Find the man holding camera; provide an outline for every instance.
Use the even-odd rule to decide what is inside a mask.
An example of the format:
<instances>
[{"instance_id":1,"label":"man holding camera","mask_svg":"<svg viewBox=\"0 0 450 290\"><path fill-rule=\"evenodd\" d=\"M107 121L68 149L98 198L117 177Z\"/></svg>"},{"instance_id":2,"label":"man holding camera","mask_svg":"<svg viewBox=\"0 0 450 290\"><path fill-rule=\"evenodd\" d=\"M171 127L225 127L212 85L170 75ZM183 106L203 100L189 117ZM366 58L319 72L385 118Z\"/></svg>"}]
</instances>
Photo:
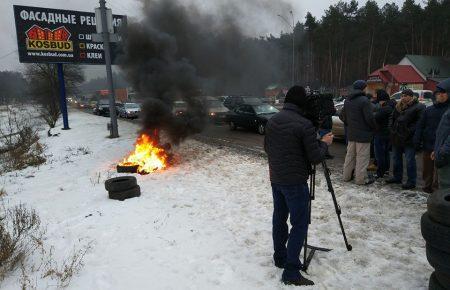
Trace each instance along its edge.
<instances>
[{"instance_id":1,"label":"man holding camera","mask_svg":"<svg viewBox=\"0 0 450 290\"><path fill-rule=\"evenodd\" d=\"M282 276L283 283L296 286L314 285L313 282L303 277L300 273L302 266L299 256L307 233L308 225L308 207L310 195L307 181L311 171L311 164L318 164L324 160L327 150L327 146L332 144L334 136L330 133L322 137L321 142L317 138L317 132L311 120L306 118L306 113L310 108L304 87L294 86L287 93L283 109L269 120L266 127L266 133L264 147L268 157L271 183L274 203L273 224L274 261L276 266L284 269ZM287 220L290 214L291 232L288 232Z\"/></svg>"}]
</instances>

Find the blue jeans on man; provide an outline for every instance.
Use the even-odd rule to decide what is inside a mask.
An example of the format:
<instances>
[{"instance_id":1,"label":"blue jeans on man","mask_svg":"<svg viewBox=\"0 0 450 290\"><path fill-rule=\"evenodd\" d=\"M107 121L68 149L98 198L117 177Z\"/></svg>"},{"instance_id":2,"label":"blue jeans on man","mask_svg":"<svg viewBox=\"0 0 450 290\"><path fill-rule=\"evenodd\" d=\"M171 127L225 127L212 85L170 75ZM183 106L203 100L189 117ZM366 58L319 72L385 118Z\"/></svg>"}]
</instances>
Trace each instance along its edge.
<instances>
[{"instance_id":1,"label":"blue jeans on man","mask_svg":"<svg viewBox=\"0 0 450 290\"><path fill-rule=\"evenodd\" d=\"M390 139L388 136L384 136L376 135L374 138L374 148L375 158L377 162L377 177L382 178L386 172L388 172L390 168L390 154L389 149L390 143Z\"/></svg>"},{"instance_id":2,"label":"blue jeans on man","mask_svg":"<svg viewBox=\"0 0 450 290\"><path fill-rule=\"evenodd\" d=\"M274 259L276 264L284 265L284 271L282 277L283 281L292 281L301 278L300 270L302 267L299 256L307 233L309 220L308 212L309 198L309 189L307 183L295 185L286 185L272 184L272 188L274 204L273 221L273 227ZM288 232L287 220L290 214L291 232Z\"/></svg>"},{"instance_id":3,"label":"blue jeans on man","mask_svg":"<svg viewBox=\"0 0 450 290\"><path fill-rule=\"evenodd\" d=\"M414 147L410 146L401 147L399 146L393 146L393 159L394 163L393 174L394 178L397 182L401 182L403 178L403 153L406 159L407 175L408 179L406 183L408 185L416 185L417 175L416 158L415 160L416 151Z\"/></svg>"}]
</instances>

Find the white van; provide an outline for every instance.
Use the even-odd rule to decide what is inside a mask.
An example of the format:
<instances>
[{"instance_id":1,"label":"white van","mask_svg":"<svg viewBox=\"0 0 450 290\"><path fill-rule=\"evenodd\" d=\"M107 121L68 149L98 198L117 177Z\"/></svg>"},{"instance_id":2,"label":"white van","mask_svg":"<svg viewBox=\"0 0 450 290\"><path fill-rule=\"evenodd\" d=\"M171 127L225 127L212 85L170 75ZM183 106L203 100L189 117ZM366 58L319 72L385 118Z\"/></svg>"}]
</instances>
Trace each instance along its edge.
<instances>
[{"instance_id":1,"label":"white van","mask_svg":"<svg viewBox=\"0 0 450 290\"><path fill-rule=\"evenodd\" d=\"M417 97L418 97L419 102L420 102L426 105L427 107L432 105L433 103L433 92L429 90L413 90L414 95ZM399 101L401 97L401 91L391 95L391 99L396 99L394 100Z\"/></svg>"}]
</instances>

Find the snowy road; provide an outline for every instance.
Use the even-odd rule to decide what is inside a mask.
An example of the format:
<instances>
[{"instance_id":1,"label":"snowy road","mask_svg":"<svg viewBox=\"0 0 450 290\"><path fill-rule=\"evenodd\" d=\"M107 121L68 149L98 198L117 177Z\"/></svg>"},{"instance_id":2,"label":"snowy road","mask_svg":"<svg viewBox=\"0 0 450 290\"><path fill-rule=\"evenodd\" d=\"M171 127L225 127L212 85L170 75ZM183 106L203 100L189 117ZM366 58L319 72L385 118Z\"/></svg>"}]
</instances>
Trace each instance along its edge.
<instances>
[{"instance_id":1,"label":"snowy road","mask_svg":"<svg viewBox=\"0 0 450 290\"><path fill-rule=\"evenodd\" d=\"M93 240L93 248L85 257L85 267L73 280L68 289L291 289L280 284L281 271L272 265L271 225L272 203L266 160L258 156L241 154L231 149L215 147L191 140L176 148L177 164L165 171L150 175L137 177L142 190L142 197L120 202L109 200L103 185L104 179L116 175L114 167L132 148L138 125L120 121L121 138L114 140L106 138L106 119L74 111L70 115L71 130L62 132L61 137L43 138L48 147L49 161L43 166L0 176L0 187L5 187L10 203L24 202L36 209L44 222L48 224L48 242L56 246L56 255L63 257L75 246ZM332 202L322 175L318 173L318 186L313 207L313 223L310 229L310 240L312 244L335 249L329 253L318 253L311 264L308 277L317 284L309 289L426 289L431 268L426 261L425 244L420 233L420 216L426 209L426 198L417 192L400 193L376 183L370 188L362 188L335 180L336 195L343 211L342 219L354 251L346 252ZM19 289L18 277L11 277L1 286L5 289ZM38 279L39 289L52 288L46 280ZM87 155L79 154L78 147L87 147L91 153Z\"/></svg>"}]
</instances>

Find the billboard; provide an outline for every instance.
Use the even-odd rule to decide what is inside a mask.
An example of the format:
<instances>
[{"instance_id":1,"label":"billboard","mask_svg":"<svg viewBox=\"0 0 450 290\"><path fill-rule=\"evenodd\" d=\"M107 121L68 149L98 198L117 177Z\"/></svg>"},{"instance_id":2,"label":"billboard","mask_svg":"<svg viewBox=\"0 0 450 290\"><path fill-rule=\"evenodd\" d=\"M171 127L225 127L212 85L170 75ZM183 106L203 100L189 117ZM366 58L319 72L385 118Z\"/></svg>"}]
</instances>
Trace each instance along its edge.
<instances>
[{"instance_id":1,"label":"billboard","mask_svg":"<svg viewBox=\"0 0 450 290\"><path fill-rule=\"evenodd\" d=\"M89 64L105 64L103 43L97 43L92 41L92 34L96 32L96 22L95 13L22 6L14 5L14 12L18 45L19 62L24 63L66 63ZM118 15L113 15L113 25L115 33L126 21L126 16ZM117 47L117 43L111 43L111 58L114 64L115 55L115 51Z\"/></svg>"}]
</instances>

